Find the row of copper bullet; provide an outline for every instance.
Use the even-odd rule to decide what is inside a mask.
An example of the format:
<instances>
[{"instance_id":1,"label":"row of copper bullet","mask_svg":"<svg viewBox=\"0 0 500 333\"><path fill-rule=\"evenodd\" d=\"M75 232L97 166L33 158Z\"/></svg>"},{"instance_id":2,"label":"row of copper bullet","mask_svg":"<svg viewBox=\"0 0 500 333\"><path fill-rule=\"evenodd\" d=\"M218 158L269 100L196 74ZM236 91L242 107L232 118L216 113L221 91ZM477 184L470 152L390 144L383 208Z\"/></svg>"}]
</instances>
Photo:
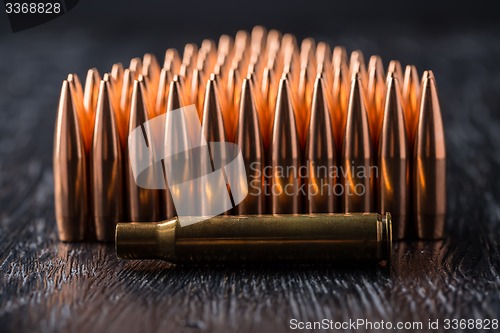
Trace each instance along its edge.
<instances>
[{"instance_id":1,"label":"row of copper bullet","mask_svg":"<svg viewBox=\"0 0 500 333\"><path fill-rule=\"evenodd\" d=\"M152 54L132 59L128 68L116 63L102 78L96 69L89 70L83 87L76 74L71 74L63 81L55 132L54 153L55 206L60 240L72 241L95 238L104 241L113 240L115 224L120 221L158 221L176 214L170 190L150 190L137 187L128 161L127 138L130 132L156 116L192 104L196 106L206 140L235 142L240 147L246 166L250 194L230 214L350 212L392 212L395 239L405 238L415 230L419 238L432 239L443 237L446 203L446 159L443 126L434 75L427 70L420 79L414 66L403 68L396 59L390 62L386 72L379 56L371 56L366 66L361 50L352 52L349 59L345 48L338 46L331 50L328 44L308 38L299 44L293 35L256 27L249 33L240 30L234 38L223 34L218 41L204 40L199 48L194 44L186 44L181 58L175 49L167 49L162 66ZM296 172L283 175L280 170L297 170L308 169L306 177ZM320 191L321 187L330 188L344 188L341 194ZM337 176L319 170L341 170ZM318 194L303 193L303 187ZM165 142L166 147L177 143Z\"/></svg>"}]
</instances>

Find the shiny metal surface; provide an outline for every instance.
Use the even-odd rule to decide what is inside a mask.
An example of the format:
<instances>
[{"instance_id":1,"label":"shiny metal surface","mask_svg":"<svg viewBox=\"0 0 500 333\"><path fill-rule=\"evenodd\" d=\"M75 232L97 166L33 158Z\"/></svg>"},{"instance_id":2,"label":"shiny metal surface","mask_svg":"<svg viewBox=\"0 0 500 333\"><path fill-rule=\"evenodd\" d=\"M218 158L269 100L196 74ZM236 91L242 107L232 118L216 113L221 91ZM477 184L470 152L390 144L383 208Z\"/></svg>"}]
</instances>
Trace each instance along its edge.
<instances>
[{"instance_id":1,"label":"shiny metal surface","mask_svg":"<svg viewBox=\"0 0 500 333\"><path fill-rule=\"evenodd\" d=\"M88 208L87 160L78 117L76 111L75 104L68 81L64 80L62 86L54 138L53 161L54 179L55 213L60 241L80 241L84 239L88 230Z\"/></svg>"},{"instance_id":2,"label":"shiny metal surface","mask_svg":"<svg viewBox=\"0 0 500 333\"><path fill-rule=\"evenodd\" d=\"M420 104L420 111L415 143L413 166L414 170L413 180L414 202L414 211L418 237L422 239L438 239L444 237L446 212L446 150L444 136L444 131L434 75L431 70L423 73L422 86L422 96Z\"/></svg>"},{"instance_id":3,"label":"shiny metal surface","mask_svg":"<svg viewBox=\"0 0 500 333\"><path fill-rule=\"evenodd\" d=\"M391 212L393 220L393 238L399 240L404 238L408 234L410 215L409 217L410 194L409 175L410 159L410 155L408 151L408 141L405 126L405 122L401 97L399 83L394 72L389 74L387 81L387 93L378 154L378 162L379 170L377 199L378 203L377 209L380 213Z\"/></svg>"},{"instance_id":4,"label":"shiny metal surface","mask_svg":"<svg viewBox=\"0 0 500 333\"><path fill-rule=\"evenodd\" d=\"M308 172L307 183L306 211L310 213L320 213L337 212L339 205L339 201L337 195L335 195L337 177L332 177L331 171L336 165L336 151L333 127L327 102L328 98L322 75L318 74L314 84L314 88L311 109L311 113L308 126L305 159Z\"/></svg>"},{"instance_id":5,"label":"shiny metal surface","mask_svg":"<svg viewBox=\"0 0 500 333\"><path fill-rule=\"evenodd\" d=\"M341 160L342 172L342 182L344 193L342 197L342 208L344 212L371 212L374 208L374 181L375 177L372 173L377 171L374 168L372 146L367 112L366 109L360 73L354 73L352 81L346 124Z\"/></svg>"},{"instance_id":6,"label":"shiny metal surface","mask_svg":"<svg viewBox=\"0 0 500 333\"><path fill-rule=\"evenodd\" d=\"M420 91L420 84L418 75L416 67L412 65L408 65L405 70L403 86L402 93L402 98L404 109L407 133L409 143L411 148L413 147L419 115L419 101L421 92Z\"/></svg>"},{"instance_id":7,"label":"shiny metal surface","mask_svg":"<svg viewBox=\"0 0 500 333\"><path fill-rule=\"evenodd\" d=\"M92 205L93 210L92 218L96 233L97 240L109 242L113 240L115 226L117 222L123 220L124 212L124 196L123 171L122 156L118 131L110 95L110 91L109 82L102 80L100 84L96 113L92 148L91 153L92 158L91 181Z\"/></svg>"},{"instance_id":8,"label":"shiny metal surface","mask_svg":"<svg viewBox=\"0 0 500 333\"><path fill-rule=\"evenodd\" d=\"M363 214L338 214L235 216L219 216L181 228L176 218L157 223L118 223L116 230L116 249L117 257L123 259L162 259L173 263L184 264L247 263L333 263L375 265L382 263L387 265L391 257L392 247L391 214L381 215L374 213Z\"/></svg>"},{"instance_id":9,"label":"shiny metal surface","mask_svg":"<svg viewBox=\"0 0 500 333\"><path fill-rule=\"evenodd\" d=\"M267 211L274 214L297 213L302 213L303 194L299 192L302 181L299 174L299 168L301 164L301 150L295 117L291 100L291 89L289 85L289 80L285 74L279 84L271 142L271 154L270 158L271 174L270 188L268 192L270 195L270 210Z\"/></svg>"},{"instance_id":10,"label":"shiny metal surface","mask_svg":"<svg viewBox=\"0 0 500 333\"><path fill-rule=\"evenodd\" d=\"M241 93L240 112L235 143L239 146L245 163L246 179L248 186L248 196L235 208L235 213L240 215L253 214L265 214L264 177L265 157L259 119L259 114L255 99L254 89L250 78L244 79Z\"/></svg>"},{"instance_id":11,"label":"shiny metal surface","mask_svg":"<svg viewBox=\"0 0 500 333\"><path fill-rule=\"evenodd\" d=\"M127 152L125 161L126 195L126 199L128 212L127 216L130 220L139 222L142 221L156 221L160 220L160 192L156 190L142 188L137 185L129 162ZM137 127L142 126L145 135L148 140L149 145L146 147L146 151L140 151L135 148L135 154L141 159L149 159L151 166L155 162L153 158L154 154L153 145L150 141L153 137L149 127L142 125L148 121L147 106L145 98L145 85L141 76L139 80L135 80L133 89L128 133L132 133ZM142 177L154 177L153 167L143 172Z\"/></svg>"}]
</instances>

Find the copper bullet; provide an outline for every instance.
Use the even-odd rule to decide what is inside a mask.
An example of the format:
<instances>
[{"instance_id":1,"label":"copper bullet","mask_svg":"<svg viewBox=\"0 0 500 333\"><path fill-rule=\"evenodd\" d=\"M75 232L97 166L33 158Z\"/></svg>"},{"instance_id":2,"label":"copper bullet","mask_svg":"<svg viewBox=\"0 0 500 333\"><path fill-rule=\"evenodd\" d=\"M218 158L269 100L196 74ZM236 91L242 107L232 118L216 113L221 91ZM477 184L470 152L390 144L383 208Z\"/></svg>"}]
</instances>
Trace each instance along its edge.
<instances>
[{"instance_id":1,"label":"copper bullet","mask_svg":"<svg viewBox=\"0 0 500 333\"><path fill-rule=\"evenodd\" d=\"M342 46L336 46L333 51L332 58L332 64L333 68L346 67L344 68L348 69L348 61L346 49Z\"/></svg>"},{"instance_id":2,"label":"copper bullet","mask_svg":"<svg viewBox=\"0 0 500 333\"><path fill-rule=\"evenodd\" d=\"M299 175L301 162L301 153L300 144L294 112L291 100L291 90L288 77L284 74L279 84L271 142L271 179L269 192L271 197L271 202L270 212L274 214L301 213L302 209L303 196L300 192L301 180Z\"/></svg>"},{"instance_id":3,"label":"copper bullet","mask_svg":"<svg viewBox=\"0 0 500 333\"><path fill-rule=\"evenodd\" d=\"M298 132L301 144L305 142L306 136L307 123L309 116L310 106L313 87L314 83L313 79L314 75L313 71L315 66L314 62L315 44L313 38L309 38L302 41L299 65L300 67L295 70L298 71L298 76L291 92L292 103L293 103ZM294 71L293 71L290 76L293 77Z\"/></svg>"},{"instance_id":4,"label":"copper bullet","mask_svg":"<svg viewBox=\"0 0 500 333\"><path fill-rule=\"evenodd\" d=\"M345 127L347 116L347 112L349 97L349 92L350 88L347 79L349 77L347 68L343 62L339 62L338 56L339 58L343 55L337 53L337 58L334 57L334 68L332 90L332 104L331 109L332 121L334 125L334 131L339 152L340 152L344 140L345 132Z\"/></svg>"},{"instance_id":5,"label":"copper bullet","mask_svg":"<svg viewBox=\"0 0 500 333\"><path fill-rule=\"evenodd\" d=\"M401 63L397 60L391 60L389 64L387 72L387 76L388 76L392 73L394 73L396 78L397 78L398 82L403 82L404 80L402 68ZM400 88L402 89L401 85Z\"/></svg>"},{"instance_id":6,"label":"copper bullet","mask_svg":"<svg viewBox=\"0 0 500 333\"><path fill-rule=\"evenodd\" d=\"M126 119L128 119L128 115L130 108L130 101L132 92L133 82L134 81L133 76L130 70L126 69L124 70L122 86L120 96L120 111L122 112L122 116Z\"/></svg>"},{"instance_id":7,"label":"copper bullet","mask_svg":"<svg viewBox=\"0 0 500 333\"><path fill-rule=\"evenodd\" d=\"M418 119L419 112L419 108L420 84L418 75L416 67L412 65L408 65L405 70L404 77L403 89L402 98L404 108L406 124L407 133L409 141L410 146L413 145Z\"/></svg>"},{"instance_id":8,"label":"copper bullet","mask_svg":"<svg viewBox=\"0 0 500 333\"><path fill-rule=\"evenodd\" d=\"M272 68L266 67L263 72L262 76L261 85L261 92L260 96L262 96L261 103L261 107L260 111L259 118L261 122L261 127L263 138L264 147L266 148L270 146L270 138L272 131L272 127L274 119L274 113L276 104L276 100L277 86L274 80L275 77Z\"/></svg>"},{"instance_id":9,"label":"copper bullet","mask_svg":"<svg viewBox=\"0 0 500 333\"><path fill-rule=\"evenodd\" d=\"M236 214L265 214L264 177L263 179L265 163L264 156L264 151L258 116L257 106L254 95L254 90L250 78L245 78L243 84L241 94L240 112L236 137L235 141L241 150L243 158L245 162L246 176L248 177L244 180L248 185L248 196L235 208Z\"/></svg>"},{"instance_id":10,"label":"copper bullet","mask_svg":"<svg viewBox=\"0 0 500 333\"><path fill-rule=\"evenodd\" d=\"M215 42L209 39L205 39L202 43L199 54L197 64L197 69L201 71L205 74L213 71L216 61L217 48Z\"/></svg>"},{"instance_id":11,"label":"copper bullet","mask_svg":"<svg viewBox=\"0 0 500 333\"><path fill-rule=\"evenodd\" d=\"M352 80L343 146L341 160L343 183L342 209L346 212L369 212L373 211L374 205L374 195L373 186L376 175L372 175L376 168L374 170L373 161L372 148L368 118L364 101L363 89L361 81L360 73L354 73Z\"/></svg>"},{"instance_id":12,"label":"copper bullet","mask_svg":"<svg viewBox=\"0 0 500 333\"><path fill-rule=\"evenodd\" d=\"M143 61L142 74L145 78L146 76L150 82L148 82L154 86L157 86L159 78L160 71L160 67L158 62L156 58L153 54L149 53L146 53L143 57Z\"/></svg>"},{"instance_id":13,"label":"copper bullet","mask_svg":"<svg viewBox=\"0 0 500 333\"><path fill-rule=\"evenodd\" d=\"M195 67L196 63L197 47L195 44L186 44L185 48L184 49L182 61L179 72L179 75L187 79L190 79L192 72L192 71Z\"/></svg>"},{"instance_id":14,"label":"copper bullet","mask_svg":"<svg viewBox=\"0 0 500 333\"><path fill-rule=\"evenodd\" d=\"M177 50L171 48L166 50L164 60L163 68L170 71L174 74L178 74L179 68L180 70L181 61L178 53Z\"/></svg>"},{"instance_id":15,"label":"copper bullet","mask_svg":"<svg viewBox=\"0 0 500 333\"><path fill-rule=\"evenodd\" d=\"M91 141L92 131L92 127L90 127L88 116L83 104L83 91L81 83L77 75L75 74L69 74L67 77L67 81L69 86L70 92L70 96L73 102L72 103L74 107L79 122L80 132L81 133L87 158L88 158L88 151L86 145L85 147L86 142L85 140Z\"/></svg>"},{"instance_id":16,"label":"copper bullet","mask_svg":"<svg viewBox=\"0 0 500 333\"><path fill-rule=\"evenodd\" d=\"M133 221L158 221L160 218L160 211L159 192L156 190L147 189L139 187L136 182L131 167L126 157L126 171L127 199L128 217ZM153 137L149 126L144 126L148 119L147 105L145 101L146 92L142 76L134 82L128 130L129 134L133 132L137 127L141 126L148 146L146 151L139 151L144 147L137 145L134 157L149 161L148 165L152 166L155 162L153 157L154 155L152 138ZM147 168L139 177L149 177L154 179L154 168Z\"/></svg>"},{"instance_id":17,"label":"copper bullet","mask_svg":"<svg viewBox=\"0 0 500 333\"><path fill-rule=\"evenodd\" d=\"M84 92L83 99L83 104L86 116L85 124L82 128L86 130L83 134L86 150L90 151L92 143L91 144L92 139L93 131L92 132L94 122L97 103L99 87L101 77L97 69L93 68L88 70L87 75L85 82Z\"/></svg>"},{"instance_id":18,"label":"copper bullet","mask_svg":"<svg viewBox=\"0 0 500 333\"><path fill-rule=\"evenodd\" d=\"M401 100L399 83L394 72L389 74L387 81L387 95L385 103L385 107L380 139L380 143L378 157L379 173L378 182L378 211L382 213L391 212L393 219L393 239L402 239L406 236L408 221L408 210L410 202L409 197L409 160L407 139L403 109Z\"/></svg>"},{"instance_id":19,"label":"copper bullet","mask_svg":"<svg viewBox=\"0 0 500 333\"><path fill-rule=\"evenodd\" d=\"M93 68L88 70L86 79L85 83L84 94L84 106L86 111L90 114L95 114L95 110L97 105L98 94L101 77L97 69Z\"/></svg>"},{"instance_id":20,"label":"copper bullet","mask_svg":"<svg viewBox=\"0 0 500 333\"><path fill-rule=\"evenodd\" d=\"M180 145L185 144L187 140L173 140L178 137L181 138L187 135L187 128L179 128L168 123L171 119L167 114L166 120L164 142L165 150L165 154L169 156L169 152L182 151L186 149L183 146L176 148ZM184 99L178 75L175 75L170 85L166 109L166 113L174 111L184 106ZM171 192L167 185L164 197L165 201L164 206L164 214L168 219L176 215L176 211ZM170 165L164 165L164 168L168 168ZM165 169L165 175L169 174ZM165 180L168 185L168 179L165 179Z\"/></svg>"},{"instance_id":21,"label":"copper bullet","mask_svg":"<svg viewBox=\"0 0 500 333\"><path fill-rule=\"evenodd\" d=\"M203 134L207 142L227 141L226 136L226 132L224 119L222 109L221 111L220 96L216 80L216 75L212 74L206 85L204 102L202 126Z\"/></svg>"},{"instance_id":22,"label":"copper bullet","mask_svg":"<svg viewBox=\"0 0 500 333\"><path fill-rule=\"evenodd\" d=\"M351 55L349 63L349 68L351 76L356 73L359 72L361 80L360 81L362 84L364 89L367 89L368 75L365 62L363 53L359 50L356 50L351 53ZM356 69L357 66L360 69Z\"/></svg>"},{"instance_id":23,"label":"copper bullet","mask_svg":"<svg viewBox=\"0 0 500 333\"><path fill-rule=\"evenodd\" d=\"M210 161L210 163L202 163L202 169L201 174L206 175L226 164L226 152L223 146L216 155L211 148L210 142L227 142L227 138L225 124L221 108L220 97L220 93L215 74L211 74L206 86L203 112L202 129L202 133L208 145L208 152L209 156L202 155L202 161ZM211 184L207 184L201 191L205 191L205 197L211 200L226 200L226 197L214 199L211 193L216 193L216 189L212 191ZM209 201L202 201L202 210L207 213L213 204ZM231 206L230 202L223 202L224 207ZM231 197L231 192L228 186L229 197ZM225 183L228 184L227 179L225 179Z\"/></svg>"},{"instance_id":24,"label":"copper bullet","mask_svg":"<svg viewBox=\"0 0 500 333\"><path fill-rule=\"evenodd\" d=\"M379 56L372 56L369 63L368 74L367 99L367 108L369 119L373 145L374 147L378 147L378 141L384 113L384 102L386 95L386 83L384 79L384 71L382 61Z\"/></svg>"},{"instance_id":25,"label":"copper bullet","mask_svg":"<svg viewBox=\"0 0 500 333\"><path fill-rule=\"evenodd\" d=\"M121 91L122 86L124 69L122 64L120 63L115 63L117 64L113 64L110 74L117 91Z\"/></svg>"},{"instance_id":26,"label":"copper bullet","mask_svg":"<svg viewBox=\"0 0 500 333\"><path fill-rule=\"evenodd\" d=\"M114 231L116 223L123 220L123 180L122 157L120 144L120 140L110 95L110 91L109 82L103 80L100 84L95 120L93 140L91 153L92 159L92 190L93 222L95 226L97 240L110 242L114 240Z\"/></svg>"},{"instance_id":27,"label":"copper bullet","mask_svg":"<svg viewBox=\"0 0 500 333\"><path fill-rule=\"evenodd\" d=\"M88 227L88 205L87 160L79 121L68 81L64 80L62 86L55 128L53 159L55 206L55 213L60 241L79 241L84 240Z\"/></svg>"},{"instance_id":28,"label":"copper bullet","mask_svg":"<svg viewBox=\"0 0 500 333\"><path fill-rule=\"evenodd\" d=\"M313 88L314 80L309 77L313 75L312 70L315 69L315 60L314 56L315 52L315 41L311 38L307 38L302 41L300 56L300 61L299 76L297 84L297 93L299 101L304 104L306 108L310 106L311 98Z\"/></svg>"},{"instance_id":29,"label":"copper bullet","mask_svg":"<svg viewBox=\"0 0 500 333\"><path fill-rule=\"evenodd\" d=\"M202 116L204 92L202 88L204 80L204 75L202 69L195 69L193 72L192 79L190 85L190 89L189 93L190 103L195 105L197 110L199 119L201 120Z\"/></svg>"},{"instance_id":30,"label":"copper bullet","mask_svg":"<svg viewBox=\"0 0 500 333\"><path fill-rule=\"evenodd\" d=\"M414 211L418 237L422 239L438 239L444 236L446 209L446 153L444 131L435 81L432 71L427 71L423 73L422 86L422 92L417 130L416 134L413 166L414 170L413 180L414 200Z\"/></svg>"},{"instance_id":31,"label":"copper bullet","mask_svg":"<svg viewBox=\"0 0 500 333\"><path fill-rule=\"evenodd\" d=\"M173 72L163 67L160 72L157 95L156 94L155 113L156 116L165 113L166 109L169 92L170 84L173 78Z\"/></svg>"},{"instance_id":32,"label":"copper bullet","mask_svg":"<svg viewBox=\"0 0 500 333\"><path fill-rule=\"evenodd\" d=\"M331 172L336 165L336 153L335 142L329 108L326 99L327 90L324 85L322 75L318 73L314 86L309 124L307 133L306 154L306 160L308 173L307 186L307 212L312 213L330 213L335 212L338 206L334 192L336 189L336 177L332 177Z\"/></svg>"},{"instance_id":33,"label":"copper bullet","mask_svg":"<svg viewBox=\"0 0 500 333\"><path fill-rule=\"evenodd\" d=\"M227 58L228 58L232 49L233 45L232 38L227 35L222 35L219 39L217 54L216 64L215 64L213 72L214 74L225 75L228 64Z\"/></svg>"},{"instance_id":34,"label":"copper bullet","mask_svg":"<svg viewBox=\"0 0 500 333\"><path fill-rule=\"evenodd\" d=\"M129 69L132 75L133 79L137 79L140 74L142 74L142 59L137 57L136 58L132 58L129 65Z\"/></svg>"},{"instance_id":35,"label":"copper bullet","mask_svg":"<svg viewBox=\"0 0 500 333\"><path fill-rule=\"evenodd\" d=\"M333 70L332 63L332 52L330 47L327 43L319 42L316 48L316 67L317 65L316 72L317 74L321 73L325 76L324 78L328 87L332 84L332 79L331 75Z\"/></svg>"},{"instance_id":36,"label":"copper bullet","mask_svg":"<svg viewBox=\"0 0 500 333\"><path fill-rule=\"evenodd\" d=\"M119 135L121 149L123 153L127 146L128 124L128 120L129 116L126 112L122 112L120 108L120 100L116 93L117 91L112 79L109 73L105 73L102 80L106 82L109 85L108 94L114 115L117 130Z\"/></svg>"},{"instance_id":37,"label":"copper bullet","mask_svg":"<svg viewBox=\"0 0 500 333\"><path fill-rule=\"evenodd\" d=\"M225 98L222 98L221 102L221 106L222 114L224 120L226 135L226 140L230 142L234 141L238 118L238 107L241 89L241 75L239 69L236 67L234 67L229 69L229 70L226 82L227 82L226 87Z\"/></svg>"}]
</instances>

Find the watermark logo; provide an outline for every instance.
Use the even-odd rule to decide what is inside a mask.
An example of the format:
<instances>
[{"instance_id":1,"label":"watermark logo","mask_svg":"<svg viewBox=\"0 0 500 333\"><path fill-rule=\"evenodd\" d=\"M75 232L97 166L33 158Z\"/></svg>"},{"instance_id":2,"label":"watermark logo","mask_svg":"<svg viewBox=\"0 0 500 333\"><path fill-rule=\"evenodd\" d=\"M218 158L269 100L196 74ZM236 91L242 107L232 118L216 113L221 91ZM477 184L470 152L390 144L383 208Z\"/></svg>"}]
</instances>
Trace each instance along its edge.
<instances>
[{"instance_id":1,"label":"watermark logo","mask_svg":"<svg viewBox=\"0 0 500 333\"><path fill-rule=\"evenodd\" d=\"M13 32L17 32L37 26L45 23L63 15L72 9L78 4L79 0L16 0L4 0L4 4L5 12L9 19L10 25Z\"/></svg>"},{"instance_id":2,"label":"watermark logo","mask_svg":"<svg viewBox=\"0 0 500 333\"><path fill-rule=\"evenodd\" d=\"M129 161L136 184L140 187L148 189L169 189L181 226L187 225L202 221L225 212L239 204L247 196L248 188L244 162L239 147L233 143L223 142L206 142L200 123L195 106L191 105L163 114L152 119L133 130L128 136L128 147Z\"/></svg>"}]
</instances>

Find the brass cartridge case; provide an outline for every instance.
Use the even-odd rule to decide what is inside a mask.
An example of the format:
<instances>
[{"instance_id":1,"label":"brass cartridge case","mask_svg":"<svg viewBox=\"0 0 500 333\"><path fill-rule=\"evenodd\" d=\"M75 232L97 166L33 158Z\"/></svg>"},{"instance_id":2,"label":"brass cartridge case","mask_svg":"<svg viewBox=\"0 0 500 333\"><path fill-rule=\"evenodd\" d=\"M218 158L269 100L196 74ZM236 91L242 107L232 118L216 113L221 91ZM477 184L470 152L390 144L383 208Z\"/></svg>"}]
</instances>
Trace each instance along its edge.
<instances>
[{"instance_id":1,"label":"brass cartridge case","mask_svg":"<svg viewBox=\"0 0 500 333\"><path fill-rule=\"evenodd\" d=\"M160 259L179 264L200 264L230 262L259 263L271 262L294 263L371 263L375 264L389 261L391 255L392 231L390 213L384 216L374 213L353 213L349 214L272 215L217 216L201 222L181 227L177 217L158 223L118 223L116 229L116 247L117 257L123 259Z\"/></svg>"}]
</instances>

